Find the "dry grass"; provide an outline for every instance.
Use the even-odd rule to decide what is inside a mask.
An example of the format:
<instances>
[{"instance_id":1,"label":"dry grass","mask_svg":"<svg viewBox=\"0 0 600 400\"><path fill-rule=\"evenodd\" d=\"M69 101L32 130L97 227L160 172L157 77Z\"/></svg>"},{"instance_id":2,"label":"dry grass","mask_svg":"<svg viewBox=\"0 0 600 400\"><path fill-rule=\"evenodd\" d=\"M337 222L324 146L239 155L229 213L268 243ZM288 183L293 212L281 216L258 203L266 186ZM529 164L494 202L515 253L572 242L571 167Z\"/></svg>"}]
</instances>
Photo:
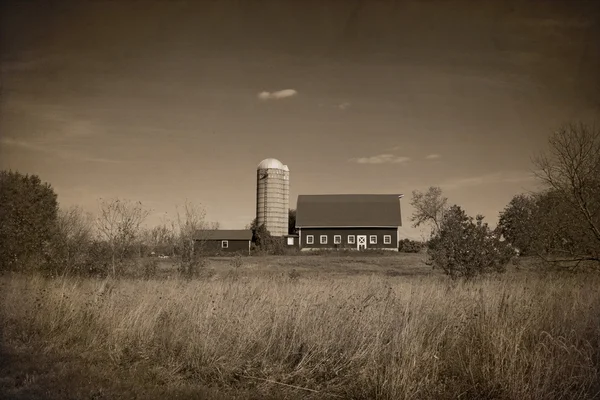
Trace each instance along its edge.
<instances>
[{"instance_id":1,"label":"dry grass","mask_svg":"<svg viewBox=\"0 0 600 400\"><path fill-rule=\"evenodd\" d=\"M0 313L4 327L2 342L6 354L35 352L38 365L56 365L56 357L63 357L63 371L78 369L99 378L77 379L59 393L46 387L62 379L74 379L76 372L59 374L54 380L35 367L18 376L5 364L0 382L5 397L23 398L41 392L40 398L121 398L132 397L157 398L165 396L216 398L307 398L400 399L443 398L528 399L594 398L600 391L600 277L593 275L541 275L515 272L470 283L451 283L442 276L331 275L295 276L276 274L255 276L233 271L196 281L163 280L149 281L55 280L17 276L1 278L2 302ZM95 379L95 392L81 389Z\"/></svg>"}]
</instances>

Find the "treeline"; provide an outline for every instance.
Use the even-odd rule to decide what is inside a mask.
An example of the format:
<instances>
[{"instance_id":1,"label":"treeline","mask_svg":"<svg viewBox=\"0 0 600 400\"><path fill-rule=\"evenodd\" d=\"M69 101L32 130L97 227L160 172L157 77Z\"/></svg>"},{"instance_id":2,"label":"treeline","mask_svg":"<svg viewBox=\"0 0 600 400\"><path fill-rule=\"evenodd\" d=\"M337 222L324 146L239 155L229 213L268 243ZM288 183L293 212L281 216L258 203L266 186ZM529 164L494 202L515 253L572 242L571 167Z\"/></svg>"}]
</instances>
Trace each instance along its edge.
<instances>
[{"instance_id":1,"label":"treeline","mask_svg":"<svg viewBox=\"0 0 600 400\"><path fill-rule=\"evenodd\" d=\"M484 216L469 217L459 205L448 206L448 200L443 196L440 188L432 187L424 193L417 191L413 192L411 203L415 209L412 219L415 227L425 224L431 228L431 238L428 243L428 262L452 277L470 278L486 272L503 272L508 262L517 255L537 256L547 263L571 268L586 265L598 268L600 264L600 132L597 128L579 124L570 124L561 128L549 138L549 150L534 158L535 175L544 186L541 192L516 195L500 214L499 223L495 229L491 229L483 220Z\"/></svg>"},{"instance_id":2,"label":"treeline","mask_svg":"<svg viewBox=\"0 0 600 400\"><path fill-rule=\"evenodd\" d=\"M189 273L199 261L197 255L202 251L202 239L195 236L198 230L218 229L218 223L207 223L205 211L201 206L188 202L178 208L175 217L149 229L145 228L144 223L151 212L141 202L119 199L99 199L97 214L93 215L76 206L65 208L59 207L57 196L50 184L43 182L35 175L26 175L13 171L0 171L0 271L19 271L36 270L55 275L74 274L111 275L116 276L129 269L149 274L156 269L156 261L146 257L162 255L174 258L182 273Z\"/></svg>"}]
</instances>

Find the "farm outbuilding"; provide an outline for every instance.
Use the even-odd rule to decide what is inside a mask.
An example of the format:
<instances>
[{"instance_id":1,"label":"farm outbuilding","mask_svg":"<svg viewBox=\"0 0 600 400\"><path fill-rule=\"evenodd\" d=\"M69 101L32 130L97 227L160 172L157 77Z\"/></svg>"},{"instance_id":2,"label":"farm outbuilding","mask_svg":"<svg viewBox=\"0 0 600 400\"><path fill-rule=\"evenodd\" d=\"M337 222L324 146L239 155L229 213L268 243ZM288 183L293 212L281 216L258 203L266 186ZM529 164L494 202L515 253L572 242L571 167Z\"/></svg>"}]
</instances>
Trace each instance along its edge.
<instances>
[{"instance_id":1,"label":"farm outbuilding","mask_svg":"<svg viewBox=\"0 0 600 400\"><path fill-rule=\"evenodd\" d=\"M196 248L209 253L231 253L250 254L250 250L252 238L252 230L201 230L196 232L195 236Z\"/></svg>"},{"instance_id":2,"label":"farm outbuilding","mask_svg":"<svg viewBox=\"0 0 600 400\"><path fill-rule=\"evenodd\" d=\"M399 229L402 225L400 199L404 196L399 194L338 194L334 195L298 195L296 227L299 232L299 245L301 250L334 249L350 249L363 250L372 249L398 251Z\"/></svg>"}]
</instances>

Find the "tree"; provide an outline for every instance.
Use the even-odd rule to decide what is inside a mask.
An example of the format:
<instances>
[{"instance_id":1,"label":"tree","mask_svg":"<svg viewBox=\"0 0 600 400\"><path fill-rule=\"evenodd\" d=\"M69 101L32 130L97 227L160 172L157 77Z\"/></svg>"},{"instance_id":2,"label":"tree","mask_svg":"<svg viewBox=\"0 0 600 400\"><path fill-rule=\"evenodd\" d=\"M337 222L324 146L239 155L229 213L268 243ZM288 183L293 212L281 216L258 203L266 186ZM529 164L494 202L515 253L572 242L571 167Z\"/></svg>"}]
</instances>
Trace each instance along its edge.
<instances>
[{"instance_id":1,"label":"tree","mask_svg":"<svg viewBox=\"0 0 600 400\"><path fill-rule=\"evenodd\" d=\"M174 255L174 248L176 244L176 239L173 230L170 225L164 222L144 232L144 242L148 248L149 252L154 252L160 254L169 254Z\"/></svg>"},{"instance_id":2,"label":"tree","mask_svg":"<svg viewBox=\"0 0 600 400\"><path fill-rule=\"evenodd\" d=\"M460 278L470 279L478 275L491 272L503 272L506 265L514 255L506 242L502 242L483 221L484 217L478 214L475 221L470 217L458 206L454 205L448 209L441 222L439 229L429 242L428 255L433 266L440 268L453 279Z\"/></svg>"},{"instance_id":3,"label":"tree","mask_svg":"<svg viewBox=\"0 0 600 400\"><path fill-rule=\"evenodd\" d=\"M204 253L208 230L219 230L219 223L208 223L206 220L206 213L204 209L201 205L192 203L186 200L182 207L177 207L177 219L171 223L180 257L180 264L179 269L181 273L188 278L191 278L198 273L198 267L204 265L204 261L199 257Z\"/></svg>"},{"instance_id":4,"label":"tree","mask_svg":"<svg viewBox=\"0 0 600 400\"><path fill-rule=\"evenodd\" d=\"M289 209L288 226L288 234L292 235L293 234L297 234L296 223L296 209Z\"/></svg>"},{"instance_id":5,"label":"tree","mask_svg":"<svg viewBox=\"0 0 600 400\"><path fill-rule=\"evenodd\" d=\"M533 220L537 215L537 211L538 203L536 197L531 195L520 194L513 197L509 203L501 213L498 225L498 230L505 239L512 245L518 249L521 254L526 255L533 251L535 246L535 242L538 235L539 225L539 221Z\"/></svg>"},{"instance_id":6,"label":"tree","mask_svg":"<svg viewBox=\"0 0 600 400\"><path fill-rule=\"evenodd\" d=\"M411 219L413 223L413 227L418 227L422 225L430 225L433 236L439 230L447 207L447 198L442 196L442 190L438 187L430 187L425 193L416 190L412 192L412 198L410 202L414 209Z\"/></svg>"},{"instance_id":7,"label":"tree","mask_svg":"<svg viewBox=\"0 0 600 400\"><path fill-rule=\"evenodd\" d=\"M252 230L252 241L258 250L262 251L268 254L280 255L285 252L284 244L280 238L273 237L264 224L258 226L257 218L254 218L249 225L246 226L246 229Z\"/></svg>"},{"instance_id":8,"label":"tree","mask_svg":"<svg viewBox=\"0 0 600 400\"><path fill-rule=\"evenodd\" d=\"M0 171L0 268L4 270L22 267L29 262L41 263L44 255L48 250L55 228L58 210L57 196L51 186L47 183L43 183L37 175L24 175L18 172L6 171Z\"/></svg>"},{"instance_id":9,"label":"tree","mask_svg":"<svg viewBox=\"0 0 600 400\"><path fill-rule=\"evenodd\" d=\"M62 270L65 274L71 271L82 268L87 264L90 250L93 240L93 217L89 214L86 215L80 207L74 206L66 209L60 209L56 223L56 230L53 238L52 255L54 268Z\"/></svg>"},{"instance_id":10,"label":"tree","mask_svg":"<svg viewBox=\"0 0 600 400\"><path fill-rule=\"evenodd\" d=\"M132 202L128 200L116 199L100 199L99 204L99 215L96 221L97 229L103 239L105 239L109 245L111 250L111 264L113 277L116 274L116 266L117 262L121 262L130 252L138 236L141 225L150 213L149 210L144 209L141 202Z\"/></svg>"},{"instance_id":11,"label":"tree","mask_svg":"<svg viewBox=\"0 0 600 400\"><path fill-rule=\"evenodd\" d=\"M533 160L537 168L536 175L550 189L564 200L573 218L573 225L582 228L577 239L586 246L579 249L580 254L573 255L572 259L581 260L592 260L600 262L600 129L579 123L566 125L562 127L549 138L549 150Z\"/></svg>"}]
</instances>

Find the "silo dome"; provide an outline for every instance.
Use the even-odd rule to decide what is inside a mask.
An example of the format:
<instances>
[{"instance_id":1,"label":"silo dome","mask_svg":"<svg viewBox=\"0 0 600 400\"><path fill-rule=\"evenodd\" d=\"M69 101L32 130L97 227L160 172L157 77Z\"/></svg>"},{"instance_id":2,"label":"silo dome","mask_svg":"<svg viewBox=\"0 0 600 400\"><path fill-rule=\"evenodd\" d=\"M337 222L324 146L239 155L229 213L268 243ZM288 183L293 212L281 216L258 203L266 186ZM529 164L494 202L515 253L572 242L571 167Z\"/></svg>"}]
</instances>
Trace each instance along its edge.
<instances>
[{"instance_id":1,"label":"silo dome","mask_svg":"<svg viewBox=\"0 0 600 400\"><path fill-rule=\"evenodd\" d=\"M257 168L258 169L284 169L284 165L278 160L273 158L267 158L260 162Z\"/></svg>"}]
</instances>

